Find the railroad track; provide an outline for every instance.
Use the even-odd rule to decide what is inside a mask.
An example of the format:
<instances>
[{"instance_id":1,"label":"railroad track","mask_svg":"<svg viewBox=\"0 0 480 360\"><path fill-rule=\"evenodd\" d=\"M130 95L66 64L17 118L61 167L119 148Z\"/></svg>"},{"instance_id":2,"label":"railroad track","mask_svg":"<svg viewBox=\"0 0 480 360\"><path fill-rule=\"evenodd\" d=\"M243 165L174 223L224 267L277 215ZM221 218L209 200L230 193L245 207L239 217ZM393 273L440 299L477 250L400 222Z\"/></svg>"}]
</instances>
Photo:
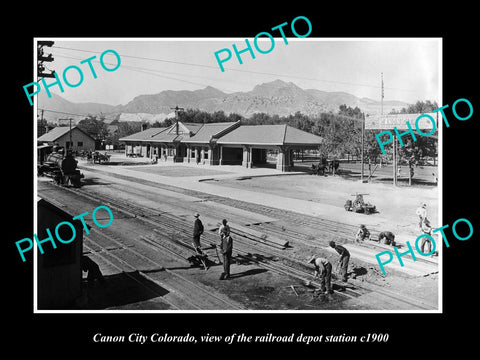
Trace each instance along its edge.
<instances>
[{"instance_id":1,"label":"railroad track","mask_svg":"<svg viewBox=\"0 0 480 360\"><path fill-rule=\"evenodd\" d=\"M212 289L208 289L167 268L140 252L130 247L126 247L119 241L104 231L99 231L95 229L90 229L96 238L102 237L116 246L116 249L120 249L125 253L119 254L115 254L112 249L86 238L84 242L84 248L88 253L92 254L96 257L100 257L111 266L124 274L170 305L173 309L182 310L242 310L245 308L239 304L229 301L226 297L220 296L213 292ZM162 293L152 287L149 282L155 284L168 291L168 294ZM163 272L169 276L156 277L148 274ZM139 281L138 277L131 274L137 272L145 281ZM127 258L133 255L138 261L133 261ZM139 268L138 263L141 263L142 268ZM159 248L153 247L157 252Z\"/></svg>"},{"instance_id":2,"label":"railroad track","mask_svg":"<svg viewBox=\"0 0 480 360\"><path fill-rule=\"evenodd\" d=\"M251 227L271 234L289 238L292 240L307 246L324 247L325 243L318 239L318 234L326 235L330 238L341 238L342 242L345 240L353 243L354 235L358 229L358 226L309 215L296 213L289 210L275 208L263 205L201 192L196 190L187 189L121 174L114 174L100 169L86 168L86 170L129 181L198 198L206 201L210 201L265 216L269 216L282 219L283 226L272 223L263 223ZM361 245L364 247L369 248L379 252L392 249L376 242L372 241ZM430 258L421 257L417 257L417 262L428 263L438 263ZM373 228L369 227L372 238L376 238L380 232ZM180 206L177 202L175 205Z\"/></svg>"},{"instance_id":3,"label":"railroad track","mask_svg":"<svg viewBox=\"0 0 480 360\"><path fill-rule=\"evenodd\" d=\"M105 205L109 205L119 211L150 224L156 229L158 234L163 234L163 238L159 236L160 241L151 238L142 240L159 249L170 248L168 252L177 257L185 259L187 247L191 247L191 224L184 219L171 214L163 213L159 216L158 212L138 204L128 203L97 193L92 194L80 189L65 189ZM266 248L265 244L254 242L246 235L243 239L240 232L235 238L235 254L236 258L255 263L260 266L275 272L303 282L309 280L316 287L320 286L313 277L312 272L304 263L289 257L280 250L272 248ZM385 297L387 304L395 304L402 309L431 310L435 307L422 301L385 290L381 288L356 282L354 286L342 284L334 280L335 285L344 291L335 293L349 299L357 299L361 301L360 297L368 293L375 292L376 296ZM206 233L201 241L212 247L219 239L215 234ZM253 248L256 254L251 254ZM195 196L200 195L196 191Z\"/></svg>"}]
</instances>

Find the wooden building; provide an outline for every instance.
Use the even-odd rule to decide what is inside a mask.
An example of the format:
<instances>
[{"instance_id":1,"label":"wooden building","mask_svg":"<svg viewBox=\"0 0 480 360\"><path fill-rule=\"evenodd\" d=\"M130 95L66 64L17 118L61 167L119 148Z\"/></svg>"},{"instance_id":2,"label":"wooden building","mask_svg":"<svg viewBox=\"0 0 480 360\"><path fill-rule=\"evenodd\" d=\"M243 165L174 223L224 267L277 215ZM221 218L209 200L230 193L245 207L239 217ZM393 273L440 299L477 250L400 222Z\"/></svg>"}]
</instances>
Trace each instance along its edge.
<instances>
[{"instance_id":1,"label":"wooden building","mask_svg":"<svg viewBox=\"0 0 480 360\"><path fill-rule=\"evenodd\" d=\"M40 241L50 237L45 229L49 229L57 247L54 249L50 241L46 241L42 246L44 253L37 252L37 306L39 310L52 309L64 309L71 308L82 293L82 265L83 233L83 225L80 220L71 220L76 214L69 214L45 199L38 198L37 203L38 215L37 219L38 229L37 236ZM65 221L71 223L75 228L75 239L70 242L65 244L57 240L55 232L57 225ZM72 237L72 230L67 226L61 226L58 231L59 235L62 239L67 240Z\"/></svg>"},{"instance_id":2,"label":"wooden building","mask_svg":"<svg viewBox=\"0 0 480 360\"><path fill-rule=\"evenodd\" d=\"M47 133L42 135L37 140L38 145L57 145L62 147L66 149L71 149L75 151L88 150L95 150L95 139L83 130L76 126L72 127L70 132L70 126L60 126L55 128L54 128Z\"/></svg>"}]
</instances>

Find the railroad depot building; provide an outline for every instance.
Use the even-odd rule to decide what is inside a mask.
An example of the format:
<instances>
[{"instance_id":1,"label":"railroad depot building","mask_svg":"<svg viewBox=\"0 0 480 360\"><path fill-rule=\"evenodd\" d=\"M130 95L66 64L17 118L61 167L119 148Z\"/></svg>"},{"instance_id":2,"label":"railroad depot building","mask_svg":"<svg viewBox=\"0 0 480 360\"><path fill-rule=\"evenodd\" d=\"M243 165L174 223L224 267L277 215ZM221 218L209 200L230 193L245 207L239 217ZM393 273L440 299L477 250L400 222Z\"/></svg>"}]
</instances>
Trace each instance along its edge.
<instances>
[{"instance_id":1,"label":"railroad depot building","mask_svg":"<svg viewBox=\"0 0 480 360\"><path fill-rule=\"evenodd\" d=\"M241 165L248 168L255 167L267 166L267 154L276 154L276 168L282 171L289 171L293 166L293 150L317 149L324 142L321 137L292 127L288 125L242 125L238 122L206 123L207 124L177 122L167 128L151 128L120 139L125 145L125 156L141 156L167 162L179 162L215 165Z\"/></svg>"}]
</instances>

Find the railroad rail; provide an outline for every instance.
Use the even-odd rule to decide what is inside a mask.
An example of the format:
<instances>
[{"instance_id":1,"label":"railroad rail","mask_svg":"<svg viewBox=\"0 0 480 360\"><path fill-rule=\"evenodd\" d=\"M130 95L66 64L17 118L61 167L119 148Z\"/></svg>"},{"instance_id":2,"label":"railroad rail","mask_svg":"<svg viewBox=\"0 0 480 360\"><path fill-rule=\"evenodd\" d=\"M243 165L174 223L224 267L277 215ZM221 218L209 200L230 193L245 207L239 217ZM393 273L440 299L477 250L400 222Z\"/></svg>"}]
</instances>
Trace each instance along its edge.
<instances>
[{"instance_id":1,"label":"railroad rail","mask_svg":"<svg viewBox=\"0 0 480 360\"><path fill-rule=\"evenodd\" d=\"M100 257L109 264L153 293L175 309L180 310L217 310L221 309L234 310L243 310L244 307L230 301L223 297L217 295L209 289L195 283L183 276L167 268L136 250L130 247L126 247L118 240L102 231L91 229L97 238L102 237L115 245L117 249L121 249L132 254L136 257L141 259L143 266L143 270L130 261L125 260L122 256L114 254L110 249L87 238L84 244L84 248L90 253ZM168 291L169 295L167 296L156 291L130 274L136 272L145 279L155 284ZM172 281L163 281L147 274L154 272L163 272L167 272ZM157 252L158 248L152 247Z\"/></svg>"},{"instance_id":2,"label":"railroad rail","mask_svg":"<svg viewBox=\"0 0 480 360\"><path fill-rule=\"evenodd\" d=\"M349 224L305 214L301 214L288 210L275 208L264 205L251 203L246 201L205 193L198 191L152 181L123 174L113 174L107 171L96 168L84 168L90 171L124 180L130 181L151 187L174 192L181 194L199 198L204 201L210 201L265 216L271 216L282 219L282 222L289 225L279 227L275 224L266 222L256 225L250 225L252 229L258 228L258 230L267 232L270 234L286 237L295 242L310 246L325 247L324 243L315 237L320 233L325 234L331 237L336 238L349 239L354 239L354 235L358 229L356 226ZM373 241L362 243L362 247L373 249L377 252L385 251L392 248ZM418 257L417 261L421 263L437 264L437 261L427 257ZM380 231L369 227L370 232L373 238L377 237ZM397 247L401 248L401 244ZM177 203L178 206L182 205Z\"/></svg>"},{"instance_id":3,"label":"railroad rail","mask_svg":"<svg viewBox=\"0 0 480 360\"><path fill-rule=\"evenodd\" d=\"M91 194L83 189L62 188L89 199L93 201L108 205L119 211L136 218L149 224L158 230L160 242L155 239L139 239L159 249L166 249L165 243L169 243L169 252L176 257L185 259L186 249L190 246L191 236L191 224L184 219L169 213L162 213L141 205L113 198L99 193ZM316 287L320 286L313 277L312 272L305 264L288 256L281 250L266 246L264 243L253 240L248 235L242 236L240 231L235 238L235 257L255 263L267 269L304 282L308 280ZM334 278L333 284L344 291L335 293L346 298L360 300L361 296L373 292L378 296L383 296L389 304L395 304L402 309L433 310L435 307L420 300L397 294L372 285L360 284L356 281L354 286L341 284ZM201 241L211 246L218 242L217 236L207 232ZM202 194L195 192L195 197ZM213 197L208 194L209 200ZM256 254L252 254L253 248ZM181 189L183 193L185 189ZM167 185L166 187L173 188Z\"/></svg>"}]
</instances>

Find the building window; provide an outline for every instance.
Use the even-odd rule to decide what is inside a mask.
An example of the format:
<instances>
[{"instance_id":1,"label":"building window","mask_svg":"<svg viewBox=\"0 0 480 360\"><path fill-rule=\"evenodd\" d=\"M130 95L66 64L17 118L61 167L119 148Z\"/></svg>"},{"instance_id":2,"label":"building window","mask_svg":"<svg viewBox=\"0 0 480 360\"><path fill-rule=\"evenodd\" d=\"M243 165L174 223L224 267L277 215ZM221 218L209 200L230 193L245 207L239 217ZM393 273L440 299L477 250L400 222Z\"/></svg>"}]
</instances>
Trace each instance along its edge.
<instances>
[{"instance_id":1,"label":"building window","mask_svg":"<svg viewBox=\"0 0 480 360\"><path fill-rule=\"evenodd\" d=\"M83 142L82 141L78 141L77 144L78 147L83 147Z\"/></svg>"}]
</instances>

